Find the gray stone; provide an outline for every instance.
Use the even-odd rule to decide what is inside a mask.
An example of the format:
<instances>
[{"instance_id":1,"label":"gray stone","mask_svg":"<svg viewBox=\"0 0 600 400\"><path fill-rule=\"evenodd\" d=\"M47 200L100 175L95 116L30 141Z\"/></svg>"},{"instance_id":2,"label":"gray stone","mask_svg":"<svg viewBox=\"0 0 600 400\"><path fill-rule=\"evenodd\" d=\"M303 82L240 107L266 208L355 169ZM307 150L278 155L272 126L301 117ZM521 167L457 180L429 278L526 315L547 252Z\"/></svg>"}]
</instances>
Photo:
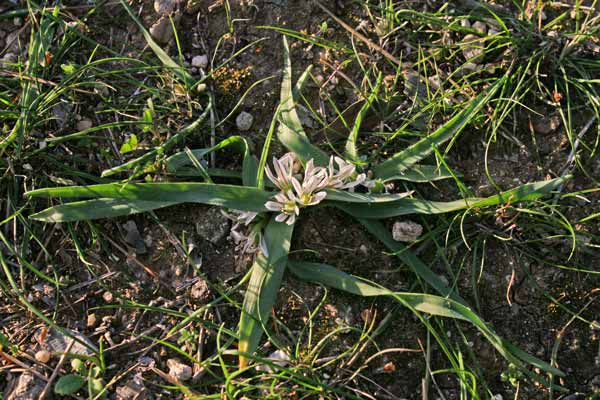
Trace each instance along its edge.
<instances>
[{"instance_id":1,"label":"gray stone","mask_svg":"<svg viewBox=\"0 0 600 400\"><path fill-rule=\"evenodd\" d=\"M93 127L93 122L90 120L86 118L83 119L76 123L76 129L79 131L81 131L89 129Z\"/></svg>"},{"instance_id":2,"label":"gray stone","mask_svg":"<svg viewBox=\"0 0 600 400\"><path fill-rule=\"evenodd\" d=\"M144 400L149 398L149 394L148 391L140 379L133 378L124 385L116 388L116 396L117 400Z\"/></svg>"},{"instance_id":3,"label":"gray stone","mask_svg":"<svg viewBox=\"0 0 600 400\"><path fill-rule=\"evenodd\" d=\"M416 223L412 221L395 222L392 231L392 236L395 241L407 242L411 242L416 241L421 234L422 234L423 228L421 225Z\"/></svg>"},{"instance_id":4,"label":"gray stone","mask_svg":"<svg viewBox=\"0 0 600 400\"><path fill-rule=\"evenodd\" d=\"M178 359L167 359L167 365L169 369L169 375L174 378L180 381L185 381L189 380L192 376L192 368L189 366L180 362Z\"/></svg>"},{"instance_id":5,"label":"gray stone","mask_svg":"<svg viewBox=\"0 0 600 400\"><path fill-rule=\"evenodd\" d=\"M192 58L191 65L196 68L201 68L203 69L207 67L209 61L207 55L197 55Z\"/></svg>"},{"instance_id":6,"label":"gray stone","mask_svg":"<svg viewBox=\"0 0 600 400\"><path fill-rule=\"evenodd\" d=\"M253 117L250 113L243 111L237 116L236 121L237 128L241 131L246 131L250 129L253 123Z\"/></svg>"},{"instance_id":7,"label":"gray stone","mask_svg":"<svg viewBox=\"0 0 600 400\"><path fill-rule=\"evenodd\" d=\"M64 353L66 350L69 344L73 339L56 330L52 330L47 333L45 338L43 341L41 328L35 335L36 339L39 343L43 343L42 347L54 353ZM68 329L66 331L73 337L76 339L69 352L71 354L76 354L88 356L91 356L98 351L97 347L86 337L82 334Z\"/></svg>"},{"instance_id":8,"label":"gray stone","mask_svg":"<svg viewBox=\"0 0 600 400\"><path fill-rule=\"evenodd\" d=\"M129 220L124 224L122 226L126 233L125 237L125 241L129 244L135 248L136 254L145 254L147 251L145 243L143 238L138 229L136 224L133 220Z\"/></svg>"},{"instance_id":9,"label":"gray stone","mask_svg":"<svg viewBox=\"0 0 600 400\"><path fill-rule=\"evenodd\" d=\"M45 386L44 382L30 372L25 372L20 375L13 387L9 392L5 400L37 400Z\"/></svg>"},{"instance_id":10,"label":"gray stone","mask_svg":"<svg viewBox=\"0 0 600 400\"><path fill-rule=\"evenodd\" d=\"M480 62L484 57L484 42L479 39L479 37L473 34L469 34L464 37L463 42L465 42L463 45L463 55L467 61L474 63Z\"/></svg>"},{"instance_id":11,"label":"gray stone","mask_svg":"<svg viewBox=\"0 0 600 400\"><path fill-rule=\"evenodd\" d=\"M484 34L487 32L488 28L486 24L484 22L480 21L476 21L476 22L472 24L472 28L476 30L478 32Z\"/></svg>"},{"instance_id":12,"label":"gray stone","mask_svg":"<svg viewBox=\"0 0 600 400\"><path fill-rule=\"evenodd\" d=\"M154 8L157 14L158 14L162 16L168 14L169 14L174 11L177 4L178 3L174 0L155 0L154 3Z\"/></svg>"},{"instance_id":13,"label":"gray stone","mask_svg":"<svg viewBox=\"0 0 600 400\"><path fill-rule=\"evenodd\" d=\"M173 30L171 25L171 21L169 16L162 16L151 26L149 31L153 38L158 42L162 44L168 43L173 37ZM180 13L174 13L172 17L173 21L176 26L179 21L181 16Z\"/></svg>"}]
</instances>

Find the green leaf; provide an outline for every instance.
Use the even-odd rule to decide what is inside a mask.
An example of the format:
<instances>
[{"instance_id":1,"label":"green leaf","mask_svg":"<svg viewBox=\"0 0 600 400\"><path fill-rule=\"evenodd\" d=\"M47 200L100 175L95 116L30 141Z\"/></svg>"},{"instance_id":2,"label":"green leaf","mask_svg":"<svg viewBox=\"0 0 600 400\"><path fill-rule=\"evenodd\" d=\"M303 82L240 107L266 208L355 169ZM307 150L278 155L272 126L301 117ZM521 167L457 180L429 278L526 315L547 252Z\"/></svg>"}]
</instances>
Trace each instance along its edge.
<instances>
[{"instance_id":1,"label":"green leaf","mask_svg":"<svg viewBox=\"0 0 600 400\"><path fill-rule=\"evenodd\" d=\"M531 364L557 376L564 376L564 373L547 363L521 351L514 352L515 346L507 347L508 342L501 338L475 313L468 307L460 302L450 299L432 295L419 293L393 292L381 286L345 273L327 264L291 261L288 265L291 272L301 279L321 284L361 296L384 296L391 297L410 309L438 316L453 318L469 322L479 330L496 349L502 355L509 361L523 367L523 363Z\"/></svg>"},{"instance_id":2,"label":"green leaf","mask_svg":"<svg viewBox=\"0 0 600 400\"><path fill-rule=\"evenodd\" d=\"M57 382L54 387L54 392L58 395L64 396L68 396L73 394L83 387L86 381L82 376L74 374L69 374L61 377Z\"/></svg>"},{"instance_id":3,"label":"green leaf","mask_svg":"<svg viewBox=\"0 0 600 400\"><path fill-rule=\"evenodd\" d=\"M177 204L177 202L162 202L138 200L108 199L103 198L90 200L69 203L52 207L32 215L28 218L46 222L67 222L124 216L153 210Z\"/></svg>"},{"instance_id":4,"label":"green leaf","mask_svg":"<svg viewBox=\"0 0 600 400\"><path fill-rule=\"evenodd\" d=\"M326 189L327 196L326 196L325 200L329 201L347 203L369 204L374 203L379 203L394 202L409 196L413 193L412 191L408 192L392 194L372 194L352 192L333 189Z\"/></svg>"},{"instance_id":5,"label":"green leaf","mask_svg":"<svg viewBox=\"0 0 600 400\"><path fill-rule=\"evenodd\" d=\"M443 166L419 165L413 165L407 170L397 174L388 176L384 181L385 182L396 180L403 180L413 182L430 182L445 179L449 179L453 177L449 170ZM460 174L454 174L457 176L463 176Z\"/></svg>"},{"instance_id":6,"label":"green leaf","mask_svg":"<svg viewBox=\"0 0 600 400\"><path fill-rule=\"evenodd\" d=\"M7 337L1 332L0 333L0 350L3 348L8 348L10 347L10 343Z\"/></svg>"},{"instance_id":7,"label":"green leaf","mask_svg":"<svg viewBox=\"0 0 600 400\"><path fill-rule=\"evenodd\" d=\"M67 64L61 64L60 66L62 70L66 75L70 75L74 73L76 69L75 65L69 63Z\"/></svg>"},{"instance_id":8,"label":"green leaf","mask_svg":"<svg viewBox=\"0 0 600 400\"><path fill-rule=\"evenodd\" d=\"M103 201L92 203L79 202L52 207L30 217L46 221L51 221L62 218L71 221L106 217L126 214L183 203L199 203L225 207L244 211L263 212L267 211L264 205L273 194L256 188L230 185L199 183L114 183L97 185L39 189L25 193L31 197L44 197L70 199L103 199ZM87 206L97 205L104 213L91 209ZM111 202L106 199L116 199L122 202Z\"/></svg>"},{"instance_id":9,"label":"green leaf","mask_svg":"<svg viewBox=\"0 0 600 400\"><path fill-rule=\"evenodd\" d=\"M433 133L405 149L379 165L374 166L372 170L375 178L384 180L389 180L394 176L400 175L409 168L429 155L433 150L433 146L438 146L454 137L476 116L483 107L492 97L499 88L503 85L506 78L502 78L491 87L486 94L481 94L472 101L467 108L461 111Z\"/></svg>"},{"instance_id":10,"label":"green leaf","mask_svg":"<svg viewBox=\"0 0 600 400\"><path fill-rule=\"evenodd\" d=\"M137 149L138 141L136 134L132 134L128 140L121 145L120 152L121 154L125 154L129 152L133 151Z\"/></svg>"},{"instance_id":11,"label":"green leaf","mask_svg":"<svg viewBox=\"0 0 600 400\"><path fill-rule=\"evenodd\" d=\"M283 36L284 54L284 58L283 79L281 89L280 109L279 118L280 124L277 133L279 141L289 150L293 152L305 163L313 158L316 165L324 166L328 165L329 157L322 150L310 143L309 139L303 129L295 107L294 86L292 83L292 68L288 44L285 36Z\"/></svg>"},{"instance_id":12,"label":"green leaf","mask_svg":"<svg viewBox=\"0 0 600 400\"><path fill-rule=\"evenodd\" d=\"M151 109L149 108L145 108L143 112L143 116L142 120L146 125L143 126L143 132L150 132L152 129L153 119L153 113Z\"/></svg>"},{"instance_id":13,"label":"green leaf","mask_svg":"<svg viewBox=\"0 0 600 400\"><path fill-rule=\"evenodd\" d=\"M196 131L202 124L209 114L212 106L212 100L209 99L209 102L202 114L192 123L178 132L161 145L149 151L143 155L118 166L108 169L103 171L101 176L104 177L110 176L149 163L153 162L157 155L166 153L168 151L177 143Z\"/></svg>"},{"instance_id":14,"label":"green leaf","mask_svg":"<svg viewBox=\"0 0 600 400\"><path fill-rule=\"evenodd\" d=\"M433 288L440 294L460 303L467 304L453 289L448 287L440 277L436 274L424 263L406 246L401 243L394 240L388 229L380 222L375 220L359 219L359 222L365 226L369 232L375 236L379 240L418 276Z\"/></svg>"},{"instance_id":15,"label":"green leaf","mask_svg":"<svg viewBox=\"0 0 600 400\"><path fill-rule=\"evenodd\" d=\"M401 199L393 202L373 203L366 205L335 203L337 207L358 218L381 219L411 214L438 214L452 212L462 210L496 205L510 202L514 203L535 200L549 193L565 182L568 177L526 184L505 192L485 198L472 198L464 199L448 202L440 202L417 199Z\"/></svg>"},{"instance_id":16,"label":"green leaf","mask_svg":"<svg viewBox=\"0 0 600 400\"><path fill-rule=\"evenodd\" d=\"M232 136L209 148L198 149L190 151L199 162L203 157L212 152L220 150L231 146L243 155L242 172L242 178L244 186L256 186L257 166L257 162L250 152L249 145L246 139L240 136ZM191 172L189 167L192 163L186 151L176 153L165 161L167 172L177 175L180 174L187 175Z\"/></svg>"},{"instance_id":17,"label":"green leaf","mask_svg":"<svg viewBox=\"0 0 600 400\"><path fill-rule=\"evenodd\" d=\"M360 129L364 118L378 95L383 79L383 74L380 72L377 79L375 87L360 109L357 115L352 129L346 142L345 149L345 153L348 159L358 164L365 164L359 158L356 146Z\"/></svg>"},{"instance_id":18,"label":"green leaf","mask_svg":"<svg viewBox=\"0 0 600 400\"><path fill-rule=\"evenodd\" d=\"M240 368L245 368L248 362L246 355L252 354L257 349L264 330L281 284L287 261L293 230L293 225L289 225L275 221L274 216L266 227L263 240L265 241L268 255L258 254L252 268L252 272L243 303L239 332L239 349L240 353L239 360Z\"/></svg>"}]
</instances>

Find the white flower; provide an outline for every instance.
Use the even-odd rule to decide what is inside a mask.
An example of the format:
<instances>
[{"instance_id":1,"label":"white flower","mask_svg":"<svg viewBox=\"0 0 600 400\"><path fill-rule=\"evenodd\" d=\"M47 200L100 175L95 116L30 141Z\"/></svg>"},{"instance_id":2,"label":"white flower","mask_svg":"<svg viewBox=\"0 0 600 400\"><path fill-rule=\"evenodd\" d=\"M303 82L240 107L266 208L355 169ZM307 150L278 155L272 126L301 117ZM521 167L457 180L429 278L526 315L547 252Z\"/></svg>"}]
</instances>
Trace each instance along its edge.
<instances>
[{"instance_id":1,"label":"white flower","mask_svg":"<svg viewBox=\"0 0 600 400\"><path fill-rule=\"evenodd\" d=\"M273 157L273 165L275 173L273 173L269 167L265 165L265 172L267 176L275 186L285 193L293 188L292 183L294 166L295 156L293 153L287 153L279 159Z\"/></svg>"},{"instance_id":2,"label":"white flower","mask_svg":"<svg viewBox=\"0 0 600 400\"><path fill-rule=\"evenodd\" d=\"M299 215L299 208L297 202L298 199L296 198L290 189L287 193L281 192L275 195L275 201L266 201L265 206L268 210L277 212L281 213L274 219L278 222L283 222L285 221L288 225L292 225L295 221L296 216Z\"/></svg>"},{"instance_id":3,"label":"white flower","mask_svg":"<svg viewBox=\"0 0 600 400\"><path fill-rule=\"evenodd\" d=\"M356 171L355 165L346 161L339 157L335 156L331 156L329 161L328 172L329 177L328 186L332 188L343 190L346 189L351 189L365 182L366 178L366 174L363 173L356 176L355 177ZM334 165L334 160L337 165L337 173Z\"/></svg>"},{"instance_id":4,"label":"white flower","mask_svg":"<svg viewBox=\"0 0 600 400\"><path fill-rule=\"evenodd\" d=\"M326 192L321 191L326 188L329 180L326 169L321 167L314 167L314 162L311 158L307 163L302 184L295 178L291 179L296 193L296 197L301 207L311 206L320 203L326 196Z\"/></svg>"}]
</instances>

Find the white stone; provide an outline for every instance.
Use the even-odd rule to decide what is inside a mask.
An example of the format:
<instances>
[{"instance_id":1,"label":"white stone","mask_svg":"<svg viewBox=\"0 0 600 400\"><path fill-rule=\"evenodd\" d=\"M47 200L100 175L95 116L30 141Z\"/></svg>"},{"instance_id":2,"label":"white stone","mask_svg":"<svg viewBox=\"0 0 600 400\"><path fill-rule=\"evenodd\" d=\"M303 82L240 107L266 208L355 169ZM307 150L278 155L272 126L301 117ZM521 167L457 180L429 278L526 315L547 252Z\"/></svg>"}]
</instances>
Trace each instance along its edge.
<instances>
[{"instance_id":1,"label":"white stone","mask_svg":"<svg viewBox=\"0 0 600 400\"><path fill-rule=\"evenodd\" d=\"M173 36L173 32L170 21L168 17L163 16L150 27L150 33L154 39L158 42L163 44L168 42Z\"/></svg>"},{"instance_id":2,"label":"white stone","mask_svg":"<svg viewBox=\"0 0 600 400\"><path fill-rule=\"evenodd\" d=\"M193 57L191 63L193 67L205 69L208 65L208 59L207 55L198 55Z\"/></svg>"},{"instance_id":3,"label":"white stone","mask_svg":"<svg viewBox=\"0 0 600 400\"><path fill-rule=\"evenodd\" d=\"M405 221L401 222L395 222L392 229L392 236L395 241L406 242L411 242L416 241L423 231L423 227L419 224L412 221Z\"/></svg>"},{"instance_id":4,"label":"white stone","mask_svg":"<svg viewBox=\"0 0 600 400\"><path fill-rule=\"evenodd\" d=\"M179 360L175 359L167 359L167 365L169 369L169 375L181 381L185 381L189 380L192 376L192 368L189 366L180 362Z\"/></svg>"},{"instance_id":5,"label":"white stone","mask_svg":"<svg viewBox=\"0 0 600 400\"><path fill-rule=\"evenodd\" d=\"M92 121L86 118L85 118L76 123L76 127L78 131L81 131L92 128L93 124Z\"/></svg>"},{"instance_id":6,"label":"white stone","mask_svg":"<svg viewBox=\"0 0 600 400\"><path fill-rule=\"evenodd\" d=\"M176 6L176 1L174 0L155 0L154 3L154 8L157 14L162 15L160 16L173 12Z\"/></svg>"},{"instance_id":7,"label":"white stone","mask_svg":"<svg viewBox=\"0 0 600 400\"><path fill-rule=\"evenodd\" d=\"M484 22L478 21L476 21L476 22L472 24L472 28L476 30L478 32L483 34L487 32L487 26Z\"/></svg>"},{"instance_id":8,"label":"white stone","mask_svg":"<svg viewBox=\"0 0 600 400\"><path fill-rule=\"evenodd\" d=\"M246 131L250 129L253 123L253 117L250 113L242 111L238 116L237 115L236 122L237 128L241 131Z\"/></svg>"}]
</instances>

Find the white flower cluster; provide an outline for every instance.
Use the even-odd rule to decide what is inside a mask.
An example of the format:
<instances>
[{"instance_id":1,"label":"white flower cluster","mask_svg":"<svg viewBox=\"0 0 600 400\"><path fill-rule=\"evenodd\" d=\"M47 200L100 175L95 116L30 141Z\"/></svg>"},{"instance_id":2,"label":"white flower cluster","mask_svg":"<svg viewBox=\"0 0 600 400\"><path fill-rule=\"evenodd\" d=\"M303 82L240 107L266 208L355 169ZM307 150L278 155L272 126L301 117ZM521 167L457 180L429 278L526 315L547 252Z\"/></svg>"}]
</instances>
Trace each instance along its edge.
<instances>
[{"instance_id":1,"label":"white flower cluster","mask_svg":"<svg viewBox=\"0 0 600 400\"><path fill-rule=\"evenodd\" d=\"M302 183L294 174L294 164L296 160L294 153L288 153L278 159L273 157L274 174L267 165L265 172L270 181L281 191L275 195L274 200L266 202L265 206L269 211L279 212L275 220L279 222L285 222L289 225L293 224L301 208L318 204L326 197L325 189L330 188L341 190L352 189L366 181L366 174L356 174L355 166L339 157L331 156L328 167L315 167L312 159L306 163Z\"/></svg>"}]
</instances>

